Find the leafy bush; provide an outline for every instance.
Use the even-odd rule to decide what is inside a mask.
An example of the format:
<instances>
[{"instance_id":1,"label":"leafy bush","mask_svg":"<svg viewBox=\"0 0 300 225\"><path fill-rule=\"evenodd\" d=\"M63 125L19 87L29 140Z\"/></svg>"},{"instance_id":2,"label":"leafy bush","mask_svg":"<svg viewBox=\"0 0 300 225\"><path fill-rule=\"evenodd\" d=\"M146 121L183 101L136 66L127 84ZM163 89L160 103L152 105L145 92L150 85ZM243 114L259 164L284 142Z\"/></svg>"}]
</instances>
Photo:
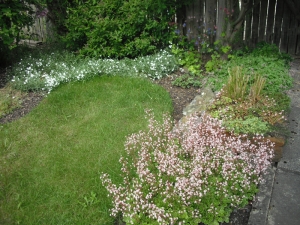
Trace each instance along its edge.
<instances>
[{"instance_id":1,"label":"leafy bush","mask_svg":"<svg viewBox=\"0 0 300 225\"><path fill-rule=\"evenodd\" d=\"M205 65L206 71L209 72L213 71L217 69L221 66L222 62L219 55L215 53L211 55L211 60L207 61Z\"/></svg>"},{"instance_id":2,"label":"leafy bush","mask_svg":"<svg viewBox=\"0 0 300 225\"><path fill-rule=\"evenodd\" d=\"M202 84L199 78L199 77L193 75L187 74L183 74L175 79L172 83L172 85L173 85L184 88L197 87L201 87Z\"/></svg>"},{"instance_id":3,"label":"leafy bush","mask_svg":"<svg viewBox=\"0 0 300 225\"><path fill-rule=\"evenodd\" d=\"M214 49L211 49L212 53L211 55L211 59L206 62L205 67L207 72L210 72L218 70L222 65L224 63L225 59L231 58L232 56L233 55L229 54L231 51L231 47L228 45L222 45L220 41L216 41L215 43L214 41Z\"/></svg>"},{"instance_id":4,"label":"leafy bush","mask_svg":"<svg viewBox=\"0 0 300 225\"><path fill-rule=\"evenodd\" d=\"M107 174L101 174L102 184L107 188L113 204L111 215L116 216L121 212L126 224L197 224L201 222L208 224L218 224L218 222L228 221L233 207L248 205L248 200L252 199L257 190L257 185L261 179L260 175L266 169L273 154L271 142L263 142L261 136L254 136L252 143L244 136L227 135L225 129L221 126L221 122L206 116L202 117L200 123L198 117L191 117L186 126L173 129L170 119L166 118L161 125L150 113L148 131L141 131L128 137L125 145L126 155L121 158L123 182L119 185L114 184Z\"/></svg>"},{"instance_id":5,"label":"leafy bush","mask_svg":"<svg viewBox=\"0 0 300 225\"><path fill-rule=\"evenodd\" d=\"M202 77L201 60L201 56L194 48L194 46L191 46L190 43L184 40L176 44L172 44L172 42L170 46L172 54L177 58L178 64L181 68L179 69L183 72L187 72L182 75L176 78L172 83L173 85L178 86L184 88L190 88L191 86L196 87L201 87L202 82L200 81Z\"/></svg>"},{"instance_id":6,"label":"leafy bush","mask_svg":"<svg viewBox=\"0 0 300 225\"><path fill-rule=\"evenodd\" d=\"M175 8L187 3L184 1L151 0L147 1L139 0L131 0L127 1L121 0L104 0L100 2L89 0L69 9L66 24L68 32L65 38L65 42L70 49L79 50L81 54L89 56L105 58L110 57L114 58L135 57L152 54L158 49L167 46L170 39L171 39L173 30L169 25L175 13Z\"/></svg>"},{"instance_id":7,"label":"leafy bush","mask_svg":"<svg viewBox=\"0 0 300 225\"><path fill-rule=\"evenodd\" d=\"M33 11L29 4L33 4L38 1L32 0L23 1L13 0L6 1L0 1L0 28L1 26L0 33L0 47L6 46L13 47L13 43L16 38L18 43L22 29L23 28L32 24L33 22Z\"/></svg>"},{"instance_id":8,"label":"leafy bush","mask_svg":"<svg viewBox=\"0 0 300 225\"><path fill-rule=\"evenodd\" d=\"M278 48L275 44L269 44L265 42L261 42L256 45L256 47L252 50L252 54L255 56L259 56L272 57L277 58L286 62L287 63L291 62L292 61L292 57L288 54L284 53L281 53Z\"/></svg>"},{"instance_id":9,"label":"leafy bush","mask_svg":"<svg viewBox=\"0 0 300 225\"><path fill-rule=\"evenodd\" d=\"M18 0L7 0L5 1L0 1L0 60L0 66L6 67L5 66L9 65L10 55L12 49L15 48L20 40L21 33L23 28L30 26L33 22L33 11L29 4L34 4L38 2L35 0L20 1Z\"/></svg>"}]
</instances>

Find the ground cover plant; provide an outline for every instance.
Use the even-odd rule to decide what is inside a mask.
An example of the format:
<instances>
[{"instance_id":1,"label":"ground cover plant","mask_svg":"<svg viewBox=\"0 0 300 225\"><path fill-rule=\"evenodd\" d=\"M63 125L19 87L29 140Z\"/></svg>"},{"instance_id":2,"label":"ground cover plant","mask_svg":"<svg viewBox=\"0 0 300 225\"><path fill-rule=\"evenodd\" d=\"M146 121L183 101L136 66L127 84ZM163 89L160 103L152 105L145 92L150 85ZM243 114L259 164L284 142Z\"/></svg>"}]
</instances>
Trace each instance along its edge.
<instances>
[{"instance_id":1,"label":"ground cover plant","mask_svg":"<svg viewBox=\"0 0 300 225\"><path fill-rule=\"evenodd\" d=\"M212 103L208 110L212 116L223 121L223 124L227 129L236 133L242 133L250 135L259 133L264 134L275 130L275 125L282 124L286 119L286 111L288 105L283 101L278 104L273 97L270 97L262 92L265 85L266 79L259 75L258 74L254 76L254 80L249 86L249 80L250 76L242 73L242 67L234 67L229 70L229 77L227 82Z\"/></svg>"},{"instance_id":2,"label":"ground cover plant","mask_svg":"<svg viewBox=\"0 0 300 225\"><path fill-rule=\"evenodd\" d=\"M222 46L219 41L209 48L211 53L210 58L205 62L206 54L201 52L197 54L195 49L188 47L188 41L185 46L180 43L172 47L172 51L179 59L179 64L184 67L183 71L187 71L187 73L176 78L172 84L186 88L193 86L203 87L208 84L215 92L219 92L217 97L210 108L208 110L212 116L223 121L223 125L229 130L238 133L243 133L251 135L257 133L261 133L267 135L284 135L284 128L283 123L289 109L290 100L285 91L289 89L292 85L292 79L289 75L289 64L291 57L286 54L280 53L277 46L264 43L260 43L253 51L248 49L232 52L229 46ZM190 68L198 68L196 79ZM223 59L224 54L227 56Z\"/></svg>"},{"instance_id":3,"label":"ground cover plant","mask_svg":"<svg viewBox=\"0 0 300 225\"><path fill-rule=\"evenodd\" d=\"M107 75L118 76L116 75L124 76L147 77L151 79L158 79L171 73L178 68L175 57L164 49L155 54L133 59L125 59L121 60L109 59L80 58L69 52L65 51L55 51L48 54L42 53L27 57L14 66L10 73L12 78L11 85L15 88L24 91L42 91L49 92L60 84L75 81L88 79L94 76L106 74Z\"/></svg>"},{"instance_id":4,"label":"ground cover plant","mask_svg":"<svg viewBox=\"0 0 300 225\"><path fill-rule=\"evenodd\" d=\"M119 169L118 160L123 151L123 146L126 136L145 128L144 108L153 108L158 118L165 112L171 113L172 105L169 95L162 87L155 85L146 79L114 76L101 76L82 82L74 82L62 85L46 97L29 115L14 122L0 126L0 224L113 224L113 220L109 215L110 201L107 197L99 179L100 172L104 171L110 174L117 183L121 181L117 174Z\"/></svg>"},{"instance_id":5,"label":"ground cover plant","mask_svg":"<svg viewBox=\"0 0 300 225\"><path fill-rule=\"evenodd\" d=\"M258 74L265 78L266 82L264 88L265 94L273 95L279 92L283 92L291 87L292 83L292 80L288 73L289 65L290 60L291 62L291 57L285 54L279 52L278 46L267 44L261 44L256 48L252 50L242 50L236 51L233 55L230 60L229 60L217 69L209 76L208 81L212 86L215 91L220 90L226 82L229 76L228 69L238 66L242 68L242 73L250 76L249 79L250 82L254 80L255 75Z\"/></svg>"},{"instance_id":6,"label":"ground cover plant","mask_svg":"<svg viewBox=\"0 0 300 225\"><path fill-rule=\"evenodd\" d=\"M241 207L247 205L257 191L257 185L262 180L260 176L268 166L273 155L272 142L263 142L263 136L256 135L252 142L244 135L228 135L219 120L204 115L200 120L196 117L191 117L185 126L174 129L170 119L165 118L163 125L155 120L150 113L148 130L136 133L127 138L125 146L126 154L120 159L123 182L119 185L114 183L106 173L101 175L102 182L108 191L113 203L113 207L111 211L112 216L116 216L121 213L126 224L192 224L196 225L202 222L206 224L218 224L225 221L229 223L229 216L234 207Z\"/></svg>"}]
</instances>

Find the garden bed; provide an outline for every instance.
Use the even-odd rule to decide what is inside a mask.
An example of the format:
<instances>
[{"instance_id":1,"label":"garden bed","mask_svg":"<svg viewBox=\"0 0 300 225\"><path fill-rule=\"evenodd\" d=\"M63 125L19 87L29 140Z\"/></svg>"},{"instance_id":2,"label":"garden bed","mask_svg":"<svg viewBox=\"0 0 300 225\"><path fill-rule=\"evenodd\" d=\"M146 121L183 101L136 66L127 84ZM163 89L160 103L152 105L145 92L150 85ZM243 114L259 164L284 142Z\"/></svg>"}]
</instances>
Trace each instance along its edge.
<instances>
[{"instance_id":1,"label":"garden bed","mask_svg":"<svg viewBox=\"0 0 300 225\"><path fill-rule=\"evenodd\" d=\"M181 68L175 72L170 75L154 81L154 82L163 87L168 91L171 97L174 106L173 117L177 122L187 113L182 111L187 108L195 97L203 95L204 82L201 87L192 87L199 82L194 81L190 88L185 88L174 86L174 79L186 75L187 71ZM21 103L19 107L1 119L0 123L7 123L17 119L23 116L29 112L44 98L43 94L39 94L35 92L30 91L30 85L28 88L24 87L29 92L25 94L20 97L20 101ZM242 225L247 224L248 217L251 210L251 201L249 204L242 208L234 210L231 215L229 224L238 224ZM282 147L284 144L284 138L277 138L278 135L271 135L271 141L275 141L274 137L276 136L275 155L273 161L277 162L280 160L282 152ZM218 76L221 80L217 79L217 83L214 83L215 87L223 82L224 82L226 71L217 70L219 74L212 74L215 78ZM4 73L1 73L0 85L4 86L6 78ZM270 82L277 82L275 86L279 83L281 78L280 76L274 80L270 80ZM243 71L247 75L253 75L252 71ZM120 70L119 68L115 67L114 73L120 71L124 72L124 70ZM253 63L251 57L248 57L247 63ZM65 77L57 71L58 78ZM100 61L92 61L97 66ZM211 74L204 74L208 77L204 77L209 79ZM260 73L263 74L269 74L269 71ZM128 61L121 61L125 63L128 63ZM115 62L117 66L120 62ZM66 82L62 78L61 82ZM267 86L273 88L274 85ZM42 89L39 86L37 90ZM156 65L163 65L163 63L158 64ZM273 59L268 59L272 62ZM90 72L85 75L90 75ZM67 81L70 78L66 78ZM52 91L52 88L48 89ZM23 73L19 74L22 76ZM141 70L136 70L137 72ZM189 75L194 77L194 75ZM247 200L245 204L249 201ZM152 70L152 67L149 68ZM70 58L70 62L72 61ZM106 63L110 63L110 61ZM270 72L270 74L274 74Z\"/></svg>"}]
</instances>

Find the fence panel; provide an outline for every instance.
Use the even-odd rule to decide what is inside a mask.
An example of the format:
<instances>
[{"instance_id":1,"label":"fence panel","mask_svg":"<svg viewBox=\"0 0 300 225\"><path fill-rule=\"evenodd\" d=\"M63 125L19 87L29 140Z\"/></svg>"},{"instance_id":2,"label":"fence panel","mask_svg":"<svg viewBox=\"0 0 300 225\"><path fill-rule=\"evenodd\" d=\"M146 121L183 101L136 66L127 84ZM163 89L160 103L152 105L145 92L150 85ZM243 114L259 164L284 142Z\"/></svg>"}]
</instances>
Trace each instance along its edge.
<instances>
[{"instance_id":1,"label":"fence panel","mask_svg":"<svg viewBox=\"0 0 300 225\"><path fill-rule=\"evenodd\" d=\"M218 0L217 16L217 20L216 29L217 29L216 34L216 39L220 39L222 37L222 33L225 25L225 19L224 21L225 11L226 5L224 0Z\"/></svg>"},{"instance_id":2,"label":"fence panel","mask_svg":"<svg viewBox=\"0 0 300 225\"><path fill-rule=\"evenodd\" d=\"M290 17L292 12L290 10L287 5L288 4L284 4L284 9L283 13L282 24L281 28L282 30L281 34L280 47L281 52L288 52L288 33L290 22Z\"/></svg>"},{"instance_id":3,"label":"fence panel","mask_svg":"<svg viewBox=\"0 0 300 225\"><path fill-rule=\"evenodd\" d=\"M259 27L259 23L260 7L259 0L254 0L253 16L252 23L252 45L256 45L258 43Z\"/></svg>"},{"instance_id":4,"label":"fence panel","mask_svg":"<svg viewBox=\"0 0 300 225\"><path fill-rule=\"evenodd\" d=\"M300 22L292 12L284 0L251 0L255 7L249 10L245 18L243 39L246 45L251 47L262 41L276 44L282 52L287 52L291 54L300 54ZM203 40L212 43L217 39L221 38L225 23L224 19L226 4L226 0L195 0L192 4L181 9L178 9L176 18L179 30L181 34L187 36L191 40L195 40L195 43L199 45ZM47 16L42 17L37 17L34 24L30 29L29 32L25 28L23 32L28 32L29 39L36 41L43 42L54 36L51 30L51 25L47 20Z\"/></svg>"},{"instance_id":5,"label":"fence panel","mask_svg":"<svg viewBox=\"0 0 300 225\"><path fill-rule=\"evenodd\" d=\"M248 11L245 18L244 29L244 35L243 39L247 46L253 46L262 41L276 44L282 52L288 52L292 54L300 54L300 23L293 14L284 0L251 0L254 7ZM215 33L215 27L216 29L216 35L211 35L210 40L211 44L217 37L217 39L221 38L225 23L224 17L226 5L225 0L195 0L193 4L177 15L178 18L183 18L186 23L186 27L181 27L183 34L188 36L190 40L202 35Z\"/></svg>"},{"instance_id":6,"label":"fence panel","mask_svg":"<svg viewBox=\"0 0 300 225\"><path fill-rule=\"evenodd\" d=\"M274 33L273 34L274 22L275 10L276 0L269 0L268 16L267 20L266 37L266 42L271 43L273 43Z\"/></svg>"},{"instance_id":7,"label":"fence panel","mask_svg":"<svg viewBox=\"0 0 300 225\"><path fill-rule=\"evenodd\" d=\"M259 21L260 19L259 28L259 35L258 40L259 42L264 41L265 41L265 36L266 22L268 6L268 1L266 0L262 0L260 4L261 4L260 10Z\"/></svg>"},{"instance_id":8,"label":"fence panel","mask_svg":"<svg viewBox=\"0 0 300 225\"><path fill-rule=\"evenodd\" d=\"M215 38L215 30L217 15L216 11L217 9L217 0L207 0L205 3L205 31L208 36L208 41L211 45L214 42Z\"/></svg>"},{"instance_id":9,"label":"fence panel","mask_svg":"<svg viewBox=\"0 0 300 225\"><path fill-rule=\"evenodd\" d=\"M251 8L247 13L246 15L244 28L244 34L245 32L244 41L245 41L247 46L251 46L252 40L252 23L253 13L253 9ZM253 4L253 0L252 1L252 6Z\"/></svg>"},{"instance_id":10,"label":"fence panel","mask_svg":"<svg viewBox=\"0 0 300 225\"><path fill-rule=\"evenodd\" d=\"M283 15L283 13L284 4L283 0L277 0L276 14L275 16L274 33L273 43L277 45L278 46L280 46L281 28Z\"/></svg>"},{"instance_id":11,"label":"fence panel","mask_svg":"<svg viewBox=\"0 0 300 225\"><path fill-rule=\"evenodd\" d=\"M296 53L297 39L297 27L298 25L297 20L295 15L291 13L290 16L290 22L287 34L288 40L287 52L290 52L290 54L294 54Z\"/></svg>"}]
</instances>

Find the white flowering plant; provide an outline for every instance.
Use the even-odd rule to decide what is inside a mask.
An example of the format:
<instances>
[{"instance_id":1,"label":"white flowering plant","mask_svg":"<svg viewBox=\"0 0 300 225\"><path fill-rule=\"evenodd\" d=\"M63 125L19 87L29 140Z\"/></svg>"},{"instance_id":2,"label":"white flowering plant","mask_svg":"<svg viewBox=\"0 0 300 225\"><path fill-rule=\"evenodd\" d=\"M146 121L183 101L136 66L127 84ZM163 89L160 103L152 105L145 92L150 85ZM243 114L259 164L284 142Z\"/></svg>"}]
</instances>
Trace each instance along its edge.
<instances>
[{"instance_id":1,"label":"white flowering plant","mask_svg":"<svg viewBox=\"0 0 300 225\"><path fill-rule=\"evenodd\" d=\"M112 200L111 216L121 215L126 224L163 224L167 225L178 224L217 224L224 221L228 222L230 214L235 207L241 207L247 205L257 191L257 184L262 181L261 176L268 166L273 155L273 143L263 141L263 136L255 135L251 141L244 135L229 134L222 126L220 121L206 115L200 117L192 116L185 125L173 127L171 119L166 115L162 123L156 121L152 113L148 112L149 123L147 131L141 131L128 137L125 146L125 155L119 160L122 165L121 173L124 181L120 185L114 184L108 174L102 174L100 178Z\"/></svg>"},{"instance_id":2,"label":"white flowering plant","mask_svg":"<svg viewBox=\"0 0 300 225\"><path fill-rule=\"evenodd\" d=\"M34 57L30 56L22 60L12 68L11 75L11 83L14 88L24 91L44 91L49 93L54 88L63 83L87 79L93 76L100 75L138 76L143 77L147 77L153 79L159 79L169 74L178 69L178 66L174 55L165 50L162 50L153 55L141 57L134 59L122 59L124 60L108 59L80 58L69 52L65 51L59 51L48 54L40 54Z\"/></svg>"}]
</instances>

